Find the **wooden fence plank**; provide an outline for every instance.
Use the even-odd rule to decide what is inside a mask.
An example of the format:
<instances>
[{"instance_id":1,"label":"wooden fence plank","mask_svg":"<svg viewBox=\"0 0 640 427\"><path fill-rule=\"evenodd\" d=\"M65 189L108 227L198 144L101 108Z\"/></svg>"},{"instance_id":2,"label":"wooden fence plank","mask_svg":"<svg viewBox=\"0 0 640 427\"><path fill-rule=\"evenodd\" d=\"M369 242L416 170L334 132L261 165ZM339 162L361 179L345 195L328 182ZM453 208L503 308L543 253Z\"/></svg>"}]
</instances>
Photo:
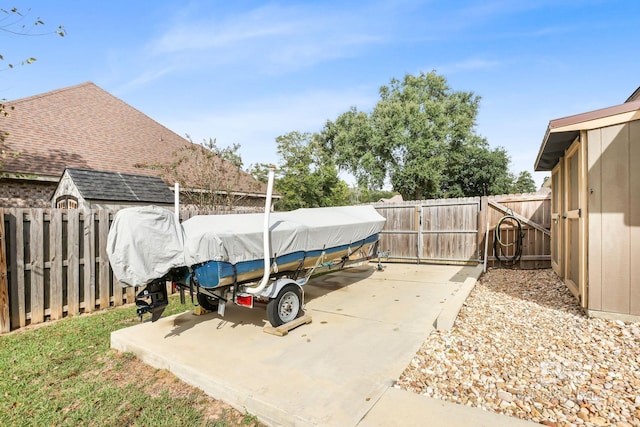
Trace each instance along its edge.
<instances>
[{"instance_id":1,"label":"wooden fence plank","mask_svg":"<svg viewBox=\"0 0 640 427\"><path fill-rule=\"evenodd\" d=\"M109 214L108 218L107 216L108 221L106 233L107 233L104 238L104 244L105 252L104 256L108 273L111 281L112 281L112 293L113 295L111 299L114 306L120 306L124 304L126 297L125 293L125 289L122 285L117 279L111 272L111 270L108 257L106 253L106 243L109 229L110 229L112 222L111 214Z\"/></svg>"},{"instance_id":2,"label":"wooden fence plank","mask_svg":"<svg viewBox=\"0 0 640 427\"><path fill-rule=\"evenodd\" d=\"M12 251L15 258L15 273L16 281L12 283L12 292L16 292L16 306L12 306L12 316L18 320L12 322L12 327L24 327L26 324L26 314L27 310L26 305L25 270L25 262L24 258L25 252L24 234L25 236L24 225L24 209L12 208L11 211L15 219L15 247ZM14 261L12 261L12 278L13 276L13 267Z\"/></svg>"},{"instance_id":3,"label":"wooden fence plank","mask_svg":"<svg viewBox=\"0 0 640 427\"><path fill-rule=\"evenodd\" d=\"M476 240L478 244L478 259L484 260L488 255L488 237L487 232L489 227L487 222L489 217L488 216L488 200L487 196L482 196L480 202L480 206L479 208L477 221L478 227L478 232Z\"/></svg>"},{"instance_id":4,"label":"wooden fence plank","mask_svg":"<svg viewBox=\"0 0 640 427\"><path fill-rule=\"evenodd\" d=\"M62 210L58 209L51 210L49 233L50 237L49 241L50 249L50 253L49 298L50 316L51 320L56 320L63 317L63 250L62 246L63 242L62 229L63 225L62 220Z\"/></svg>"},{"instance_id":5,"label":"wooden fence plank","mask_svg":"<svg viewBox=\"0 0 640 427\"><path fill-rule=\"evenodd\" d=\"M106 244L109 227L109 216L110 212L107 210L98 210L98 248L96 248L97 264L99 269L98 274L98 286L100 293L99 304L101 309L109 307L111 298L109 262L106 252Z\"/></svg>"},{"instance_id":6,"label":"wooden fence plank","mask_svg":"<svg viewBox=\"0 0 640 427\"><path fill-rule=\"evenodd\" d=\"M44 250L43 246L44 234L44 209L29 209L30 221L30 234L29 238L30 260L30 317L32 325L44 322L45 309L44 292Z\"/></svg>"},{"instance_id":7,"label":"wooden fence plank","mask_svg":"<svg viewBox=\"0 0 640 427\"><path fill-rule=\"evenodd\" d=\"M83 225L84 253L80 255L83 257L84 265L84 301L83 305L85 313L94 311L96 303L95 274L95 228L94 213L91 211L85 211L83 215Z\"/></svg>"},{"instance_id":8,"label":"wooden fence plank","mask_svg":"<svg viewBox=\"0 0 640 427\"><path fill-rule=\"evenodd\" d=\"M114 276L112 285L113 295L111 299L113 306L119 306L123 305L124 301L124 290L122 285Z\"/></svg>"},{"instance_id":9,"label":"wooden fence plank","mask_svg":"<svg viewBox=\"0 0 640 427\"><path fill-rule=\"evenodd\" d=\"M9 244L6 254L8 261L8 279L10 291L9 294L9 303L10 321L11 329L19 327L20 321L20 297L22 297L23 304L24 302L24 292L21 293L17 292L17 263L15 251L16 245L16 226L15 209L5 209L5 218L8 223L8 228L5 228L5 235ZM24 313L24 303L21 311Z\"/></svg>"},{"instance_id":10,"label":"wooden fence plank","mask_svg":"<svg viewBox=\"0 0 640 427\"><path fill-rule=\"evenodd\" d=\"M129 304L135 302L136 288L134 287L126 287L126 303Z\"/></svg>"},{"instance_id":11,"label":"wooden fence plank","mask_svg":"<svg viewBox=\"0 0 640 427\"><path fill-rule=\"evenodd\" d=\"M9 288L7 272L8 268L6 252L6 239L5 228L4 209L0 208L0 333L5 333L11 330L9 303Z\"/></svg>"},{"instance_id":12,"label":"wooden fence plank","mask_svg":"<svg viewBox=\"0 0 640 427\"><path fill-rule=\"evenodd\" d=\"M80 246L80 232L79 228L80 224L79 219L80 217L78 209L69 209L67 215L67 312L70 316L80 313L80 296L79 289L80 283L79 266L80 258L79 254Z\"/></svg>"}]
</instances>

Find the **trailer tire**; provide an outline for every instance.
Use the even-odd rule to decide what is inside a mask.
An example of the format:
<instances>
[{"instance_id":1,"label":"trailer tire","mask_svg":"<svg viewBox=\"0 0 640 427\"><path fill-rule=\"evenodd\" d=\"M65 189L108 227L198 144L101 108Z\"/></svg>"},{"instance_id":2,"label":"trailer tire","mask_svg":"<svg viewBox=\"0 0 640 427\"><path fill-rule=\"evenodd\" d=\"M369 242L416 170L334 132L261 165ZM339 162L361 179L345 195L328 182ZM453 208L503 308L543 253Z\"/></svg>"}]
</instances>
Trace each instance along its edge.
<instances>
[{"instance_id":1,"label":"trailer tire","mask_svg":"<svg viewBox=\"0 0 640 427\"><path fill-rule=\"evenodd\" d=\"M302 293L300 287L294 284L288 284L281 289L276 297L269 300L266 310L267 312L267 318L273 327L277 327L294 320L300 315L302 307Z\"/></svg>"},{"instance_id":2,"label":"trailer tire","mask_svg":"<svg viewBox=\"0 0 640 427\"><path fill-rule=\"evenodd\" d=\"M206 310L214 312L218 310L218 306L219 304L218 299L214 298L212 298L202 293L198 293L197 296L197 300L199 305Z\"/></svg>"}]
</instances>

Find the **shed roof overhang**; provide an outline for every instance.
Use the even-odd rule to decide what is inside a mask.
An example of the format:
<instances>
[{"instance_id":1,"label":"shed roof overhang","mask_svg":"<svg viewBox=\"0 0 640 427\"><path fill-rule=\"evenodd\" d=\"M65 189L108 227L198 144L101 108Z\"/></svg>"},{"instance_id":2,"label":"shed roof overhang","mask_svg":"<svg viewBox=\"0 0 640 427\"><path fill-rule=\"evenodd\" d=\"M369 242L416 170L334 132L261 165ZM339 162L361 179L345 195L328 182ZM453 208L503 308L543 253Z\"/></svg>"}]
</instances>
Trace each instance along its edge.
<instances>
[{"instance_id":1,"label":"shed roof overhang","mask_svg":"<svg viewBox=\"0 0 640 427\"><path fill-rule=\"evenodd\" d=\"M581 130L589 130L611 126L636 120L640 120L640 100L602 109L557 119L550 121L534 166L535 171L551 171L567 149L579 135Z\"/></svg>"}]
</instances>

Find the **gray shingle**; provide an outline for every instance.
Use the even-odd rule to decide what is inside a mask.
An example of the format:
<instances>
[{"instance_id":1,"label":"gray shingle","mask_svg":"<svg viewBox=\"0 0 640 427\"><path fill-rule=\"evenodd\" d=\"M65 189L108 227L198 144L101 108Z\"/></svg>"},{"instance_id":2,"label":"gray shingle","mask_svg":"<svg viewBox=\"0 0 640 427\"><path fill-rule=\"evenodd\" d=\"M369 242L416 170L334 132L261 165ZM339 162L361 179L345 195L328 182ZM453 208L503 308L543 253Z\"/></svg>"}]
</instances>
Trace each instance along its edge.
<instances>
[{"instance_id":1,"label":"gray shingle","mask_svg":"<svg viewBox=\"0 0 640 427\"><path fill-rule=\"evenodd\" d=\"M148 176L74 168L67 168L67 171L81 194L85 199L96 200L131 202L152 203L173 203L174 195L161 178Z\"/></svg>"}]
</instances>

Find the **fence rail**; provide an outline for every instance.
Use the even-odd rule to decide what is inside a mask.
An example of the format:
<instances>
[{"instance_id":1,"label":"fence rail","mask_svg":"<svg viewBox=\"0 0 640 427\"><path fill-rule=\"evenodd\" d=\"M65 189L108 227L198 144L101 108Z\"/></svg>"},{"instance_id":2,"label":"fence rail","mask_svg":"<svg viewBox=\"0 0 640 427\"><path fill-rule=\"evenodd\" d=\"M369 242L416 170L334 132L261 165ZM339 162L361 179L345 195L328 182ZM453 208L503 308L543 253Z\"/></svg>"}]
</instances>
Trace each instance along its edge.
<instances>
[{"instance_id":1,"label":"fence rail","mask_svg":"<svg viewBox=\"0 0 640 427\"><path fill-rule=\"evenodd\" d=\"M139 289L130 287L123 288L113 276L106 253L107 235L115 213L107 210L42 209L0 208L0 333L50 320L133 302ZM489 226L489 242L492 242L495 226L506 211L517 213L527 220L522 226L525 234L522 259L518 268L548 267L550 262L550 245L548 231L550 224L550 197L533 194L455 199L430 200L389 205L377 204L373 206L388 219L380 238L381 249L390 252L392 260L405 262L458 264L477 263L484 259L484 253L487 219ZM492 264L498 263L490 243L487 258ZM513 230L504 230L506 241L511 242L515 237ZM193 216L194 212L185 210L180 213L183 220Z\"/></svg>"}]
</instances>

